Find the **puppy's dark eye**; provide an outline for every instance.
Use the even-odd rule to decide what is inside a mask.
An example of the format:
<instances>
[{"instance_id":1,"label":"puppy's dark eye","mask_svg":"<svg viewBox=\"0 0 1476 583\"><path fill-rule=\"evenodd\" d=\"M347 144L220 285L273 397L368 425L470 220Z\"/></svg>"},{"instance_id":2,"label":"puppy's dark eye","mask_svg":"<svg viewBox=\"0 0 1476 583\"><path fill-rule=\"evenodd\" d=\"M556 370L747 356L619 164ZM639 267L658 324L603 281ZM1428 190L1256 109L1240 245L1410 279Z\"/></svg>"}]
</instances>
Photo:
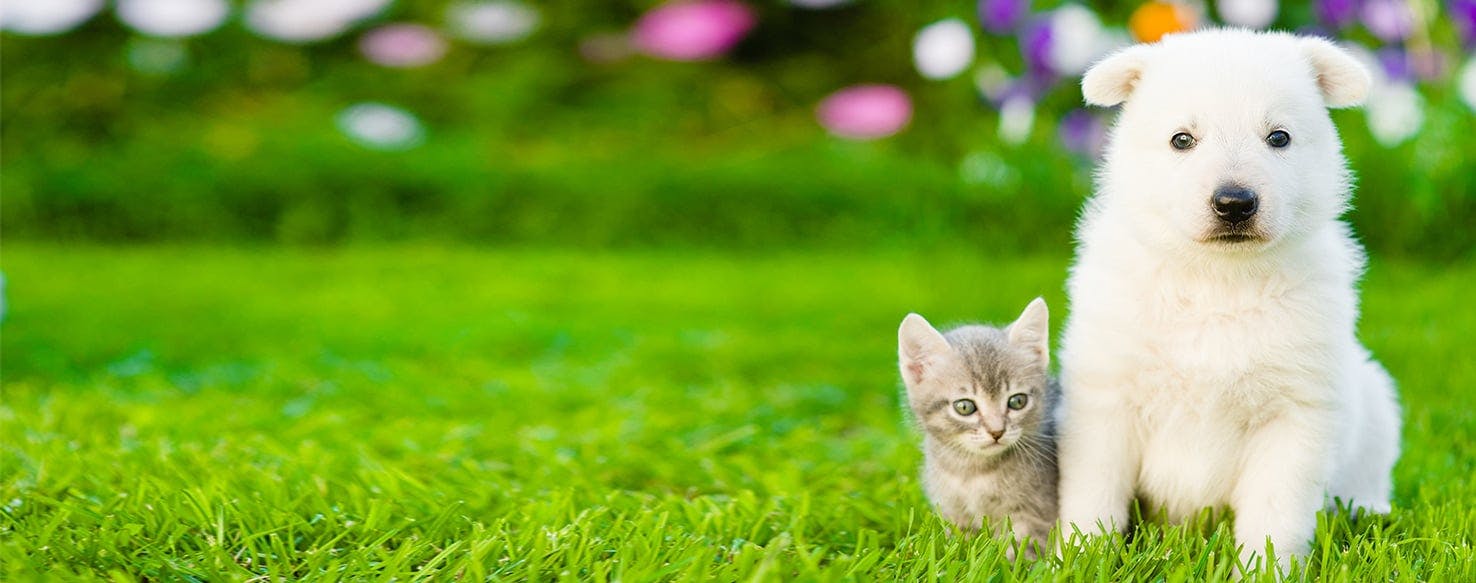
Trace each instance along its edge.
<instances>
[{"instance_id":1,"label":"puppy's dark eye","mask_svg":"<svg viewBox=\"0 0 1476 583\"><path fill-rule=\"evenodd\" d=\"M967 399L960 399L953 402L953 407L956 412L961 415L971 415L977 411L977 407L974 401Z\"/></svg>"},{"instance_id":2,"label":"puppy's dark eye","mask_svg":"<svg viewBox=\"0 0 1476 583\"><path fill-rule=\"evenodd\" d=\"M1180 132L1173 135L1171 139L1171 144L1174 149L1183 151L1193 148L1197 142L1194 137L1184 132Z\"/></svg>"},{"instance_id":3,"label":"puppy's dark eye","mask_svg":"<svg viewBox=\"0 0 1476 583\"><path fill-rule=\"evenodd\" d=\"M1272 132L1267 136L1266 140L1269 145L1275 148L1285 148L1290 142L1291 138L1288 132L1281 130L1277 130Z\"/></svg>"},{"instance_id":4,"label":"puppy's dark eye","mask_svg":"<svg viewBox=\"0 0 1476 583\"><path fill-rule=\"evenodd\" d=\"M1022 393L1016 394L1009 397L1007 401L1007 407L1012 410L1022 410L1027 404L1029 399L1027 395Z\"/></svg>"}]
</instances>

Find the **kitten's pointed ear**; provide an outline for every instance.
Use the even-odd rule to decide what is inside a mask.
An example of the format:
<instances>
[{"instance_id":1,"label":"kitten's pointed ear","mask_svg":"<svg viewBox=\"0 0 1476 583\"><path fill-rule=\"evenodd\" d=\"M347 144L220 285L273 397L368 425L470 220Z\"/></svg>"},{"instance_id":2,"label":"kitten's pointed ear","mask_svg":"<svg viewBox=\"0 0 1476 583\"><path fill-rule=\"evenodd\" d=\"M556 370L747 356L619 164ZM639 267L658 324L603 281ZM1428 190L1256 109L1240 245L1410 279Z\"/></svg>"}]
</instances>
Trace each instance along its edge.
<instances>
[{"instance_id":1,"label":"kitten's pointed ear","mask_svg":"<svg viewBox=\"0 0 1476 583\"><path fill-rule=\"evenodd\" d=\"M1090 67L1083 77L1081 83L1084 99L1088 104L1106 107L1114 106L1126 101L1147 65L1147 56L1152 47L1148 45L1136 45L1113 53Z\"/></svg>"},{"instance_id":2,"label":"kitten's pointed ear","mask_svg":"<svg viewBox=\"0 0 1476 583\"><path fill-rule=\"evenodd\" d=\"M898 331L900 368L907 386L911 387L921 382L927 375L928 370L937 364L938 359L952 350L943 335L934 328L921 316L911 312L903 321Z\"/></svg>"},{"instance_id":3,"label":"kitten's pointed ear","mask_svg":"<svg viewBox=\"0 0 1476 583\"><path fill-rule=\"evenodd\" d=\"M1326 39L1314 37L1300 38L1301 49L1311 67L1316 78L1317 85L1327 107L1332 108L1354 107L1363 104L1370 90L1372 83L1371 75L1365 66L1347 52Z\"/></svg>"},{"instance_id":4,"label":"kitten's pointed ear","mask_svg":"<svg viewBox=\"0 0 1476 583\"><path fill-rule=\"evenodd\" d=\"M1017 320L1008 327L1008 338L1011 345L1026 347L1035 352L1043 363L1049 364L1049 316L1047 304L1043 299L1038 297L1027 306Z\"/></svg>"}]
</instances>

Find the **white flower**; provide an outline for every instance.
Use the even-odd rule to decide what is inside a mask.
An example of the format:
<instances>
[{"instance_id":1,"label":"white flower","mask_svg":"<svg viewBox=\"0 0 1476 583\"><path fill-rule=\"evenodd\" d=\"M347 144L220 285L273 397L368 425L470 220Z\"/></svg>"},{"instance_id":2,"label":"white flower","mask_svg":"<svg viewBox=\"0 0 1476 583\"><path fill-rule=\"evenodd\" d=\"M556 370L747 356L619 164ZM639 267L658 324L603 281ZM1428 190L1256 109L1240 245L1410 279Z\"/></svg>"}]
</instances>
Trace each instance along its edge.
<instances>
[{"instance_id":1,"label":"white flower","mask_svg":"<svg viewBox=\"0 0 1476 583\"><path fill-rule=\"evenodd\" d=\"M1061 75L1074 76L1082 73L1101 56L1126 43L1125 36L1120 38L1103 28L1096 15L1089 9L1079 4L1067 4L1051 12L1051 42L1049 57L1051 67Z\"/></svg>"},{"instance_id":2,"label":"white flower","mask_svg":"<svg viewBox=\"0 0 1476 583\"><path fill-rule=\"evenodd\" d=\"M141 33L158 37L185 37L199 35L213 30L220 26L229 14L230 6L225 0L117 0L116 12L120 20Z\"/></svg>"},{"instance_id":3,"label":"white flower","mask_svg":"<svg viewBox=\"0 0 1476 583\"><path fill-rule=\"evenodd\" d=\"M103 7L103 0L4 0L0 5L0 29L23 35L51 35L63 33L80 25L95 15Z\"/></svg>"},{"instance_id":4,"label":"white flower","mask_svg":"<svg viewBox=\"0 0 1476 583\"><path fill-rule=\"evenodd\" d=\"M337 118L337 124L344 133L356 142L368 148L380 150L405 150L418 145L423 141L424 131L418 119L412 114L400 108L380 103L368 102L353 105L340 112Z\"/></svg>"},{"instance_id":5,"label":"white flower","mask_svg":"<svg viewBox=\"0 0 1476 583\"><path fill-rule=\"evenodd\" d=\"M1467 105L1474 110L1476 110L1476 58L1472 58L1462 67L1459 73L1458 78L1459 87L1458 88L1459 94Z\"/></svg>"},{"instance_id":6,"label":"white flower","mask_svg":"<svg viewBox=\"0 0 1476 583\"><path fill-rule=\"evenodd\" d=\"M338 36L360 21L376 15L385 8L390 0L255 0L247 9L245 18L247 27L263 36L285 42L309 42L322 40Z\"/></svg>"},{"instance_id":7,"label":"white flower","mask_svg":"<svg viewBox=\"0 0 1476 583\"><path fill-rule=\"evenodd\" d=\"M449 27L456 36L469 41L485 44L507 44L523 40L535 32L541 20L540 13L533 7L516 1L500 0L485 2L458 2L447 7L446 16Z\"/></svg>"},{"instance_id":8,"label":"white flower","mask_svg":"<svg viewBox=\"0 0 1476 583\"><path fill-rule=\"evenodd\" d=\"M1376 86L1371 92L1365 109L1370 130L1376 140L1386 147L1396 146L1414 136L1419 131L1424 119L1422 98L1412 86L1402 83Z\"/></svg>"},{"instance_id":9,"label":"white flower","mask_svg":"<svg viewBox=\"0 0 1476 583\"><path fill-rule=\"evenodd\" d=\"M1266 27L1274 21L1278 10L1278 0L1219 0L1216 4L1217 11L1223 21L1230 25L1257 29Z\"/></svg>"},{"instance_id":10,"label":"white flower","mask_svg":"<svg viewBox=\"0 0 1476 583\"><path fill-rule=\"evenodd\" d=\"M956 76L962 72L973 62L975 51L974 39L968 25L958 19L946 19L927 26L920 30L916 36L913 44L915 64L920 74L926 78L937 80L948 79Z\"/></svg>"},{"instance_id":11,"label":"white flower","mask_svg":"<svg viewBox=\"0 0 1476 583\"><path fill-rule=\"evenodd\" d=\"M998 134L1001 140L1012 145L1019 145L1028 139L1033 126L1035 105L1029 98L1016 96L1008 99L1001 105Z\"/></svg>"}]
</instances>

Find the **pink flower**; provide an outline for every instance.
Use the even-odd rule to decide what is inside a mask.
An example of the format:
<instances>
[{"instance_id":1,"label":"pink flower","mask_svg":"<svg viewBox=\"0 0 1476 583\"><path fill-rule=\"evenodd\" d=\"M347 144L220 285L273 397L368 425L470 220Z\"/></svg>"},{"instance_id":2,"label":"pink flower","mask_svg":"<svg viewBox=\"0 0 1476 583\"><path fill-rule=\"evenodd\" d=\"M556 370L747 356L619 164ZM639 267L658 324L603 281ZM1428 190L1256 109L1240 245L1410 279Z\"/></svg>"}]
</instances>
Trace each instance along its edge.
<instances>
[{"instance_id":1,"label":"pink flower","mask_svg":"<svg viewBox=\"0 0 1476 583\"><path fill-rule=\"evenodd\" d=\"M1362 19L1368 30L1380 39L1386 42L1396 42L1407 38L1411 31L1413 23L1413 17L1408 6L1400 0L1371 0L1364 4L1361 14Z\"/></svg>"},{"instance_id":2,"label":"pink flower","mask_svg":"<svg viewBox=\"0 0 1476 583\"><path fill-rule=\"evenodd\" d=\"M633 45L640 51L654 57L677 61L695 61L711 59L722 55L739 42L755 24L756 19L751 9L742 3L731 0L679 0L654 8L639 19L632 32Z\"/></svg>"},{"instance_id":3,"label":"pink flower","mask_svg":"<svg viewBox=\"0 0 1476 583\"><path fill-rule=\"evenodd\" d=\"M447 47L445 41L433 30L424 26L411 24L393 24L371 30L362 37L359 44L360 51L371 61L382 66L403 68L425 66L438 60L446 54Z\"/></svg>"},{"instance_id":4,"label":"pink flower","mask_svg":"<svg viewBox=\"0 0 1476 583\"><path fill-rule=\"evenodd\" d=\"M902 90L892 85L857 85L837 91L823 100L817 108L817 117L821 125L833 134L845 138L863 140L877 139L895 134L908 124L912 115L912 106L909 96Z\"/></svg>"}]
</instances>

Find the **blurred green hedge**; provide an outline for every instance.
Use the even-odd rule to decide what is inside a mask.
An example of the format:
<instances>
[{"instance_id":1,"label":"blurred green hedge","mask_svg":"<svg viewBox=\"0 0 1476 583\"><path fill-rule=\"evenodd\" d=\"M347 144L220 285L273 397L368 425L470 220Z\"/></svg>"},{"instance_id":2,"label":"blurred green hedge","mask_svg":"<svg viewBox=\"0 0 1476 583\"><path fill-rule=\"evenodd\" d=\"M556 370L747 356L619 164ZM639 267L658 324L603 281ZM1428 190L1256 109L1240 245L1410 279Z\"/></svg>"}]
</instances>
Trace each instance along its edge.
<instances>
[{"instance_id":1,"label":"blurred green hedge","mask_svg":"<svg viewBox=\"0 0 1476 583\"><path fill-rule=\"evenodd\" d=\"M131 34L108 18L97 18L82 29L53 39L0 36L0 226L6 239L335 243L416 240L589 247L671 245L757 248L967 244L1012 251L1065 250L1079 204L1090 191L1091 162L1060 149L1052 121L1081 99L1069 82L1041 103L1032 138L1018 147L995 140L996 114L980 103L968 78L926 83L911 69L910 38L918 26L946 15L968 16L971 4L881 2L817 13L766 5L759 28L726 61L670 64L641 58L608 65L585 62L574 48L589 33L617 29L637 17L644 3L610 2L591 12L566 2L546 5L546 27L527 44L490 50L455 45L445 60L419 70L387 70L361 60L352 36L304 47L269 43L235 26L184 43L191 58L187 70L156 77L132 71L123 55ZM1420 136L1390 150L1373 142L1360 111L1336 112L1359 183L1352 219L1368 244L1381 253L1467 258L1476 246L1476 121L1451 86L1426 86L1426 123ZM813 121L813 104L834 89L861 82L891 82L910 89L917 109L911 127L897 138L853 144L829 136ZM417 114L427 127L425 144L404 152L367 151L338 132L333 116L360 100L390 103ZM1018 71L1018 51L1009 39L982 37L979 51ZM383 20L414 18L413 3Z\"/></svg>"}]
</instances>

